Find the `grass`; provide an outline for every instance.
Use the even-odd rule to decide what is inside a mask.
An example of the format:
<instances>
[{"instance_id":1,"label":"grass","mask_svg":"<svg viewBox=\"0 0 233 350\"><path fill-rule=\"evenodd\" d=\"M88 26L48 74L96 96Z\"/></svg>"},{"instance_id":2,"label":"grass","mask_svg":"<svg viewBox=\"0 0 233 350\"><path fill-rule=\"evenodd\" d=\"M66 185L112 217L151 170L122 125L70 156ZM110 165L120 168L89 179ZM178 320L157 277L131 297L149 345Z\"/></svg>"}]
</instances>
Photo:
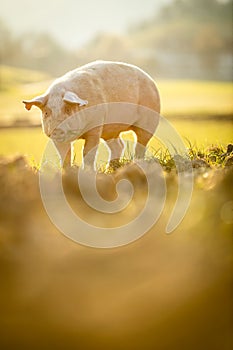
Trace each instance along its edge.
<instances>
[{"instance_id":1,"label":"grass","mask_svg":"<svg viewBox=\"0 0 233 350\"><path fill-rule=\"evenodd\" d=\"M202 120L195 121L189 120L172 120L171 122L185 142L188 139L190 142L198 147L206 146L212 144L226 144L233 141L232 133L233 129L233 121L224 121L210 120L212 121Z\"/></svg>"},{"instance_id":2,"label":"grass","mask_svg":"<svg viewBox=\"0 0 233 350\"><path fill-rule=\"evenodd\" d=\"M14 91L16 87L20 85L32 83L36 83L49 79L49 75L45 73L38 71L26 69L18 68L2 65L0 65L0 72L1 82L0 91Z\"/></svg>"},{"instance_id":3,"label":"grass","mask_svg":"<svg viewBox=\"0 0 233 350\"><path fill-rule=\"evenodd\" d=\"M46 144L48 140L46 136L42 133L41 129L37 128L27 128L23 129L8 129L0 130L0 156L8 155L6 156L22 154L26 156L29 161L39 163L42 154Z\"/></svg>"},{"instance_id":4,"label":"grass","mask_svg":"<svg viewBox=\"0 0 233 350\"><path fill-rule=\"evenodd\" d=\"M230 311L232 307L232 181L233 170L232 159L232 125L231 121L171 120L183 138L195 169L194 188L189 208L182 222L171 235L165 235L165 228L176 201L177 189L177 178L174 169L174 162L158 141L151 141L152 157L158 159L166 172L167 193L165 208L157 223L141 239L124 247L108 250L83 247L64 236L50 220L42 204L39 186L37 167L48 139L40 128L0 129L0 257L1 291L0 306L1 344L4 349L20 347L24 348L47 349L61 347L72 349L79 345L80 349L92 349L96 348L117 350L123 346L128 349L204 349L225 348L232 343L232 316ZM83 201L77 179L77 169L73 168L63 174L63 182L66 199L75 214L89 224L107 228L125 225L138 216L144 205L147 194L146 180L133 164L126 165L128 158L132 158L132 151L129 146L122 162L114 162L115 170L110 174L97 174L97 188L105 200L113 200L116 193L116 182L122 179L132 179L134 195L128 206L118 213L105 214L92 209ZM195 100L189 96L190 102L184 109L175 97L185 96L187 84L180 82L158 82L168 114L172 117L175 110L183 119L189 113L197 113L197 118L205 112L207 117L213 115L214 109L209 98L206 113L203 108L205 100L200 89L206 87L205 83L197 83L201 102L197 108ZM36 110L27 115L20 104L20 100L42 90L42 86L32 84L20 85L13 91L6 91L0 95L0 123L7 115L10 120L26 116L39 117ZM221 100L222 107L229 100L228 89L224 84ZM151 206L147 215L153 215L155 207ZM82 145L79 141L76 147L77 156ZM88 190L90 186L88 176L84 187ZM103 160L104 147L101 143L102 150L99 161ZM58 215L63 213L57 201ZM190 85L189 94L194 88L195 83ZM28 158L11 156L23 154ZM88 236L88 227L85 232L79 231ZM219 103L213 99L215 107Z\"/></svg>"},{"instance_id":5,"label":"grass","mask_svg":"<svg viewBox=\"0 0 233 350\"><path fill-rule=\"evenodd\" d=\"M188 146L187 139L196 149L202 149L213 144L222 145L226 147L228 143L233 142L232 137L233 123L231 118L233 114L233 84L222 82L192 81L165 80L161 80L157 82L161 97L162 103L162 114L170 120ZM1 78L0 101L0 124L6 124L16 121L29 120L31 124L36 124L40 123L40 111L36 108L32 108L29 114L25 109L21 101L25 98L30 98L35 95L40 94L49 86L49 81L50 77L46 74L40 72L3 66L0 66ZM28 129L5 129L0 130L0 155L23 154L27 156L30 162L32 161L38 164L48 139L43 134L40 128L32 129ZM83 143L78 142L76 148L76 159L79 164L81 160L80 151ZM157 143L153 141L151 143L152 148L157 149ZM102 145L102 153L106 158L106 152ZM218 119L221 116L225 116L226 120ZM102 154L99 158L100 164L102 161ZM190 115L193 119L189 119Z\"/></svg>"},{"instance_id":6,"label":"grass","mask_svg":"<svg viewBox=\"0 0 233 350\"><path fill-rule=\"evenodd\" d=\"M11 122L13 120L28 119L35 120L38 124L40 112L35 109L32 112L29 117L24 108L22 102L23 99L32 97L36 94L42 93L49 85L49 79L52 79L48 74L41 72L32 70L16 68L7 66L0 65L0 123L2 124Z\"/></svg>"},{"instance_id":7,"label":"grass","mask_svg":"<svg viewBox=\"0 0 233 350\"><path fill-rule=\"evenodd\" d=\"M162 109L162 114L166 117L176 117L183 118L193 116L197 118L201 118L211 116L232 116L233 112L233 84L228 82L201 81L179 80L164 80L162 81L158 81L158 86L161 95Z\"/></svg>"},{"instance_id":8,"label":"grass","mask_svg":"<svg viewBox=\"0 0 233 350\"><path fill-rule=\"evenodd\" d=\"M225 121L221 122L211 121L212 122L202 121L195 122L189 121L183 121L180 120L172 122L188 147L190 142L194 148L201 150L200 151L212 145L220 145L226 148L227 144L233 141L232 134L232 122ZM30 162L35 162L39 164L44 149L48 141L48 139L42 132L41 128L27 128L23 129L4 129L0 130L0 156L22 154L28 158ZM76 160L79 165L81 161L81 150L83 143L79 141L75 145ZM152 140L150 143L152 150L156 151L161 147L156 140ZM98 160L105 162L107 155L103 145L101 145L102 152ZM130 152L127 153L127 158L130 158Z\"/></svg>"}]
</instances>

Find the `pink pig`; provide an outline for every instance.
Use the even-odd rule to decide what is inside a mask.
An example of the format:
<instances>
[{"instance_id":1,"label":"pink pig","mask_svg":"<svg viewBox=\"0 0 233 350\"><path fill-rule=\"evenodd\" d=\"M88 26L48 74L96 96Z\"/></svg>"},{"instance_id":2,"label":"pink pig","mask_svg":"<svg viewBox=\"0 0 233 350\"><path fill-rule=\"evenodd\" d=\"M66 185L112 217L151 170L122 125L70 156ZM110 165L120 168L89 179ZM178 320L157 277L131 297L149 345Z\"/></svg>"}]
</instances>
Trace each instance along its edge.
<instances>
[{"instance_id":1,"label":"pink pig","mask_svg":"<svg viewBox=\"0 0 233 350\"><path fill-rule=\"evenodd\" d=\"M155 131L159 121L160 105L160 100L159 93L154 81L149 75L139 68L133 65L119 62L103 61L95 61L67 73L63 76L55 80L44 94L29 100L22 101L28 111L34 105L38 107L42 110L42 126L46 135L52 138L55 145L62 158L65 159L65 164L71 164L71 158L72 142L76 139L85 139L85 143L83 152L84 158L92 148L97 147L101 137L105 140L116 140L113 142L108 142L112 159L120 157L123 147L123 143L119 136L121 132L130 130L134 131L137 137L137 142L135 150L136 157L142 157L142 147L138 147L138 143L145 147ZM122 122L108 124L105 113L95 113L95 107L100 105L107 106L112 103L118 103L121 107L123 102L131 106L142 106L157 113L157 118L149 124L148 118L142 113L133 113L124 115L124 121ZM72 138L67 140L63 139L59 124L74 115L80 116L83 116L79 126L79 132L76 136L74 131ZM85 119L85 110L90 112ZM95 122L92 127L90 121L91 119ZM139 127L145 124L145 128Z\"/></svg>"}]
</instances>

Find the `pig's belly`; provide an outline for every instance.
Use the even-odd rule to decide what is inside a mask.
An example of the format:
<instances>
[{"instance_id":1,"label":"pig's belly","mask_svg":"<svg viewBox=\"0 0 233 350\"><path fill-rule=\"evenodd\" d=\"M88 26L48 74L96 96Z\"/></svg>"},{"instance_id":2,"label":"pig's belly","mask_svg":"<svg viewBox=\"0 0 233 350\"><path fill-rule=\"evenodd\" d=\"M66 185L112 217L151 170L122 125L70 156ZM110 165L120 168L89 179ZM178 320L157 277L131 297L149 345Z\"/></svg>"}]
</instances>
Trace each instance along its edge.
<instances>
[{"instance_id":1,"label":"pig's belly","mask_svg":"<svg viewBox=\"0 0 233 350\"><path fill-rule=\"evenodd\" d=\"M101 137L105 140L116 138L118 137L121 132L127 131L131 129L131 125L127 124L117 124L113 123L115 124L110 124L104 125L102 132L102 133Z\"/></svg>"}]
</instances>

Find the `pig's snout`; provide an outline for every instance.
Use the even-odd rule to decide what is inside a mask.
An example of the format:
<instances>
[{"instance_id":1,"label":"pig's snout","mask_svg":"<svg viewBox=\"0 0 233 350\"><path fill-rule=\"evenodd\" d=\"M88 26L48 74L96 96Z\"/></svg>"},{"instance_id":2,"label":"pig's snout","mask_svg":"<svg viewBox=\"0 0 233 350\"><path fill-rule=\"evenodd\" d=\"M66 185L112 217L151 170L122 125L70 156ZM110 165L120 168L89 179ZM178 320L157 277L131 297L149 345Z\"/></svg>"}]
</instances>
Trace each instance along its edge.
<instances>
[{"instance_id":1,"label":"pig's snout","mask_svg":"<svg viewBox=\"0 0 233 350\"><path fill-rule=\"evenodd\" d=\"M66 137L66 136L65 132L61 129L59 128L55 128L57 129L54 129L52 133L48 136L50 137L54 140L60 142L64 142Z\"/></svg>"}]
</instances>

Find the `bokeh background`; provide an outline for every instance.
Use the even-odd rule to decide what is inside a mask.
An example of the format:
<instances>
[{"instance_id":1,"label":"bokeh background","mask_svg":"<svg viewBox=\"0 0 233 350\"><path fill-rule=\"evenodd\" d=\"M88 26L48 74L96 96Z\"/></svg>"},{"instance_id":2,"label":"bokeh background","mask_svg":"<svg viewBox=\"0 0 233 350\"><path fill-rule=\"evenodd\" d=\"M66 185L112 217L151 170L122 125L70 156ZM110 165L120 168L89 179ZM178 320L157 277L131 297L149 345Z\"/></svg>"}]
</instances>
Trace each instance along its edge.
<instances>
[{"instance_id":1,"label":"bokeh background","mask_svg":"<svg viewBox=\"0 0 233 350\"><path fill-rule=\"evenodd\" d=\"M99 0L95 2L91 0L0 0L0 277L0 347L4 349L101 349L144 350L196 349L227 350L233 347L232 288L233 174L233 89L232 78L233 0ZM42 132L40 124L40 111L35 108L28 114L21 101L43 93L54 79L69 70L96 59L121 60L140 66L155 79L161 95L162 113L178 131L186 144L194 169L194 191L189 209L181 225L170 235L165 234L165 228L176 199L178 185L174 162L154 144L154 157L159 156L168 189L166 207L157 225L141 239L125 247L108 250L86 248L70 241L52 225L41 203L38 181L42 153L48 140ZM72 208L84 219L108 227L134 217L145 201L147 190L145 178L134 164L125 165L110 174L98 174L97 181L99 191L104 198L110 200L114 198L116 181L124 177L133 183L136 193L129 207L119 216L105 216L89 209L81 197L76 180L77 168L64 173L64 188ZM77 142L76 151L79 164L81 143Z\"/></svg>"}]
</instances>

